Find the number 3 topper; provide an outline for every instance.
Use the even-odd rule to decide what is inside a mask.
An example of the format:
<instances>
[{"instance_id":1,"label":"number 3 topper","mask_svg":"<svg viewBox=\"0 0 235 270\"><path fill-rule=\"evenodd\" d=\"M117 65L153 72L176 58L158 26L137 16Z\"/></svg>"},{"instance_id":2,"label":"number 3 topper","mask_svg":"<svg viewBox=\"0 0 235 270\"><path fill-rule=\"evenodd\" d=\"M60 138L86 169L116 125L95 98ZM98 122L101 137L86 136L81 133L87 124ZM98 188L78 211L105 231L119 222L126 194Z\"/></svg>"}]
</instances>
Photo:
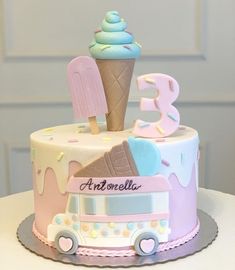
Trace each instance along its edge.
<instances>
[{"instance_id":1,"label":"number 3 topper","mask_svg":"<svg viewBox=\"0 0 235 270\"><path fill-rule=\"evenodd\" d=\"M148 122L140 120L141 119L136 120L133 131L134 134L142 137L151 138L156 138L169 136L177 130L180 122L180 116L178 110L171 104L177 99L179 92L179 86L176 80L170 76L165 74L157 73L152 73L139 76L137 80L138 89L142 91L154 88L157 90L157 96L154 98L141 98L140 105L140 109L143 111L160 111L160 120L157 122Z\"/></svg>"}]
</instances>

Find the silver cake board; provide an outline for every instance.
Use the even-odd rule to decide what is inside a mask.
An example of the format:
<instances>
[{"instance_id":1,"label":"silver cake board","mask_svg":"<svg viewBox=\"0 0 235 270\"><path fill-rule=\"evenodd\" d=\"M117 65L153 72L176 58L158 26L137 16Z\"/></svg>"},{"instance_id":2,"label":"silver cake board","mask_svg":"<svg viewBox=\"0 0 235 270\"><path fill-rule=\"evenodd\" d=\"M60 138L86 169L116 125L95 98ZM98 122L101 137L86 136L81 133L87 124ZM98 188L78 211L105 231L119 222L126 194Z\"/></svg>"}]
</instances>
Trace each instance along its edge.
<instances>
[{"instance_id":1,"label":"silver cake board","mask_svg":"<svg viewBox=\"0 0 235 270\"><path fill-rule=\"evenodd\" d=\"M38 255L51 260L67 264L80 265L90 267L131 267L151 265L169 262L192 255L208 247L215 239L218 233L218 227L214 219L206 213L201 210L198 210L198 217L200 221L200 229L197 235L193 239L182 245L167 251L160 252L150 256L137 256L139 255L128 257L96 257L92 256L68 255L60 254L55 248L47 246L36 237L32 232L32 227L34 220L34 214L27 217L19 226L17 230L17 238L25 248Z\"/></svg>"}]
</instances>

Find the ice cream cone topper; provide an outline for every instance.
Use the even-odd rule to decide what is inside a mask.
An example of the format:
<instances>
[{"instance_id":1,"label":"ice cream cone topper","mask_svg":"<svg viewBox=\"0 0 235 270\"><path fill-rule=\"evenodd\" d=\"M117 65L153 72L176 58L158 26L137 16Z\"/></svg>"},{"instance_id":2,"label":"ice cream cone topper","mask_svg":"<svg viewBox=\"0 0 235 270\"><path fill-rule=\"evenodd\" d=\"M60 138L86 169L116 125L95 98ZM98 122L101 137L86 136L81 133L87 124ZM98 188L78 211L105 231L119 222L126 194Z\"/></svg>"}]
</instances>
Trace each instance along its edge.
<instances>
[{"instance_id":1,"label":"ice cream cone topper","mask_svg":"<svg viewBox=\"0 0 235 270\"><path fill-rule=\"evenodd\" d=\"M106 115L107 129L111 131L118 131L124 129L124 121L126 110L129 94L130 86L135 60L140 55L141 47L134 39L131 33L126 31L127 25L125 21L120 17L118 11L108 11L101 25L101 29L95 31L95 38L89 47L92 57L95 58L98 66L103 83L108 107L108 112Z\"/></svg>"},{"instance_id":2,"label":"ice cream cone topper","mask_svg":"<svg viewBox=\"0 0 235 270\"><path fill-rule=\"evenodd\" d=\"M96 121L96 116L103 115L107 112L107 106L103 86L99 71L95 62L93 59L87 56L81 56L72 60L68 65L68 78L72 100L74 115L75 119L88 118L92 134L96 134L99 133L99 128Z\"/></svg>"}]
</instances>

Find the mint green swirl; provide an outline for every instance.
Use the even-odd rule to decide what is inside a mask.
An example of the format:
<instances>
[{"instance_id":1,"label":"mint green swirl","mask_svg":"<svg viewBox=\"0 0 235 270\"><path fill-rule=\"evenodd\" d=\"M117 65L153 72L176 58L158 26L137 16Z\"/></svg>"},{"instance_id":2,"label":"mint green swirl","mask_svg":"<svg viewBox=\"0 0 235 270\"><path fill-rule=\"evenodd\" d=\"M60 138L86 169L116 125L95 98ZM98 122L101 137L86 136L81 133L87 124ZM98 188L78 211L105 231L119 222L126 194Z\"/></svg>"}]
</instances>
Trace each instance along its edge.
<instances>
[{"instance_id":1,"label":"mint green swirl","mask_svg":"<svg viewBox=\"0 0 235 270\"><path fill-rule=\"evenodd\" d=\"M90 52L93 57L97 59L130 59L140 57L141 47L138 43L134 41L132 34L126 31L127 25L125 21L121 19L117 11L108 11L101 25L101 30L95 32L95 38L89 46Z\"/></svg>"}]
</instances>

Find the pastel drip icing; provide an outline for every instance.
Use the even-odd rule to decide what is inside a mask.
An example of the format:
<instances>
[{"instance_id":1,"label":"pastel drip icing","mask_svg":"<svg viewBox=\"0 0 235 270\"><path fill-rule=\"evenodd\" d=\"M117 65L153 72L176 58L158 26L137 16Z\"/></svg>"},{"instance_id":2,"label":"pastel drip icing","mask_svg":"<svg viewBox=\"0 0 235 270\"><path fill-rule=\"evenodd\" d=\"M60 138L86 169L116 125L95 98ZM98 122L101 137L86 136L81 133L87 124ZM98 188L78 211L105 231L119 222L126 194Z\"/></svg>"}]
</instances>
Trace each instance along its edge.
<instances>
[{"instance_id":1,"label":"pastel drip icing","mask_svg":"<svg viewBox=\"0 0 235 270\"><path fill-rule=\"evenodd\" d=\"M51 134L53 136L53 140L49 140L47 136L44 136L45 132L44 130L35 131L31 136L31 156L34 166L36 174L36 185L39 193L42 194L44 189L44 179L47 168L51 168L55 173L57 181L57 185L61 193L66 192L66 186L68 181L69 169L69 165L71 161L75 161L84 166L93 161L104 154L104 152L109 151L112 147L121 143L126 140L130 135L130 131L128 130L120 132L110 132L102 131L101 133L94 136L88 132L86 126L78 134L78 127L78 124L68 125L55 127ZM164 141L159 142L153 139L146 139L157 145L160 152L158 172L168 178L173 173L176 175L181 186L185 187L189 184L192 167L195 162L197 175L198 164L197 156L199 139L196 131L188 127L184 127L184 130L178 130L175 135L164 139ZM77 143L71 143L69 139L77 140ZM168 166L162 165L162 160L167 162ZM181 162L181 153L184 157L183 165ZM103 138L112 138L107 140Z\"/></svg>"},{"instance_id":2,"label":"pastel drip icing","mask_svg":"<svg viewBox=\"0 0 235 270\"><path fill-rule=\"evenodd\" d=\"M118 11L108 11L101 25L101 30L95 31L95 36L92 42L89 47L91 55L97 59L134 59L140 56L141 47L138 43L134 41L133 35L127 31L126 32L127 24L119 15Z\"/></svg>"}]
</instances>

